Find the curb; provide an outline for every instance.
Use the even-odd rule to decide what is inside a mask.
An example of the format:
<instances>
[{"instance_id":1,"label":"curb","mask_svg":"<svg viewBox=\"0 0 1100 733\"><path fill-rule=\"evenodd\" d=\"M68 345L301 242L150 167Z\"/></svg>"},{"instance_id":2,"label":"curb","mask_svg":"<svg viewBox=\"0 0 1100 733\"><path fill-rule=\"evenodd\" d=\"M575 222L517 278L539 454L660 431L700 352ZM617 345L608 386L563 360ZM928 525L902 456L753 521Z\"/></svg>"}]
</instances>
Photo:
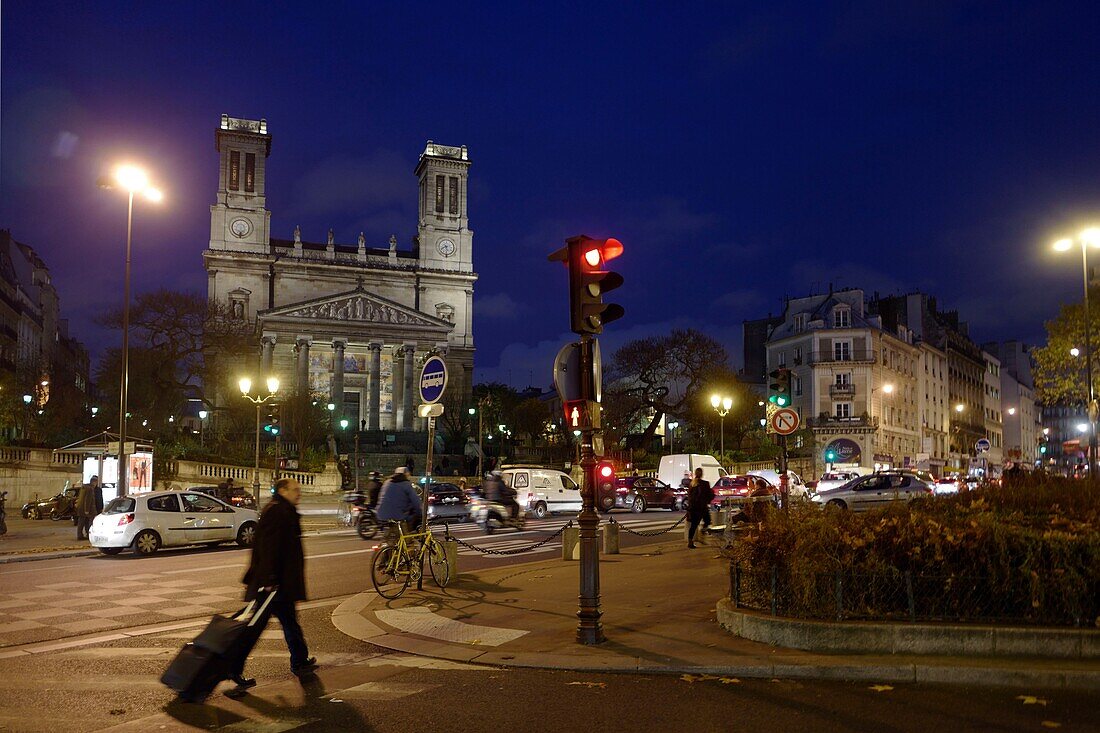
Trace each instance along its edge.
<instances>
[{"instance_id":1,"label":"curb","mask_svg":"<svg viewBox=\"0 0 1100 733\"><path fill-rule=\"evenodd\" d=\"M775 663L760 657L741 657L738 663L714 666L690 665L659 665L639 657L628 657L629 661L590 656L582 647L574 654L521 652L512 655L496 649L463 646L399 632L389 632L365 618L364 613L378 597L373 591L365 591L346 600L332 612L332 624L344 635L397 652L457 662L490 666L586 672L671 674L709 674L768 679L774 678L911 683L964 684L1004 687L1100 690L1100 672L1062 669L1036 670L958 665L941 665L903 661L896 664L865 664L856 656L837 657L835 664L808 664Z\"/></svg>"},{"instance_id":2,"label":"curb","mask_svg":"<svg viewBox=\"0 0 1100 733\"><path fill-rule=\"evenodd\" d=\"M94 556L99 554L98 550L93 550L45 551L41 552L32 550L22 554L0 555L0 565L5 564L41 560L58 559L89 556Z\"/></svg>"}]
</instances>

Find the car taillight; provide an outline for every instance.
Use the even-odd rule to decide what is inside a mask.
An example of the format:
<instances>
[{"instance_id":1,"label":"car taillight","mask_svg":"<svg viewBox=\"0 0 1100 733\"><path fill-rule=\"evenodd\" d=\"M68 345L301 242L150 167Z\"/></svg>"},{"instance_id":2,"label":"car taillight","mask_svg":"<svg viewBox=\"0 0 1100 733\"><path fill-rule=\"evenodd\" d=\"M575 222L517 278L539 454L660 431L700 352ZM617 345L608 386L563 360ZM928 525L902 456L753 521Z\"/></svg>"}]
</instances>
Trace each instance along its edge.
<instances>
[{"instance_id":1,"label":"car taillight","mask_svg":"<svg viewBox=\"0 0 1100 733\"><path fill-rule=\"evenodd\" d=\"M433 495L429 495L428 500L428 504L435 504L437 499L437 497Z\"/></svg>"},{"instance_id":2,"label":"car taillight","mask_svg":"<svg viewBox=\"0 0 1100 733\"><path fill-rule=\"evenodd\" d=\"M620 487L616 489L616 492L620 494L625 494L629 493L629 489L625 487Z\"/></svg>"},{"instance_id":3,"label":"car taillight","mask_svg":"<svg viewBox=\"0 0 1100 733\"><path fill-rule=\"evenodd\" d=\"M135 518L135 514L131 513L130 514L126 514L120 517L117 526L123 526L133 522Z\"/></svg>"},{"instance_id":4,"label":"car taillight","mask_svg":"<svg viewBox=\"0 0 1100 733\"><path fill-rule=\"evenodd\" d=\"M742 496L744 496L748 495L749 491L749 490L747 487L736 489L736 493Z\"/></svg>"}]
</instances>

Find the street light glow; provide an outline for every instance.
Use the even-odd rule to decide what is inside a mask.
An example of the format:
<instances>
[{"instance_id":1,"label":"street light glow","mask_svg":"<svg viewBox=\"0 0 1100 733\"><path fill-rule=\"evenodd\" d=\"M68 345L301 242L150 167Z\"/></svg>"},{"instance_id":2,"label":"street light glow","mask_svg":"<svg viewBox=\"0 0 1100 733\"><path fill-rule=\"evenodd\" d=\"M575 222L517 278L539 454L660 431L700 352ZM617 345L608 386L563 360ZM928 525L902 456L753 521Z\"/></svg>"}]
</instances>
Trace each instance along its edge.
<instances>
[{"instance_id":1,"label":"street light glow","mask_svg":"<svg viewBox=\"0 0 1100 733\"><path fill-rule=\"evenodd\" d=\"M1100 247L1100 227L1090 227L1083 230L1080 234L1080 239L1092 247Z\"/></svg>"},{"instance_id":2,"label":"street light glow","mask_svg":"<svg viewBox=\"0 0 1100 733\"><path fill-rule=\"evenodd\" d=\"M132 193L141 191L147 188L149 183L147 174L141 169L132 165L121 165L115 170L114 177L117 183L123 188Z\"/></svg>"},{"instance_id":3,"label":"street light glow","mask_svg":"<svg viewBox=\"0 0 1100 733\"><path fill-rule=\"evenodd\" d=\"M1011 415L1015 415L1016 411L1016 408L1012 407L1007 410L1007 412L1011 417Z\"/></svg>"},{"instance_id":4,"label":"street light glow","mask_svg":"<svg viewBox=\"0 0 1100 733\"><path fill-rule=\"evenodd\" d=\"M732 398L727 397L722 400L722 406L724 410L728 411L731 409L733 402Z\"/></svg>"},{"instance_id":5,"label":"street light glow","mask_svg":"<svg viewBox=\"0 0 1100 733\"><path fill-rule=\"evenodd\" d=\"M252 383L250 378L246 377L242 377L239 381L238 385L242 394L246 395L250 392Z\"/></svg>"},{"instance_id":6,"label":"street light glow","mask_svg":"<svg viewBox=\"0 0 1100 733\"><path fill-rule=\"evenodd\" d=\"M200 410L198 413L200 420L204 420L208 417L208 412L205 410Z\"/></svg>"},{"instance_id":7,"label":"street light glow","mask_svg":"<svg viewBox=\"0 0 1100 733\"><path fill-rule=\"evenodd\" d=\"M955 411L960 413L964 411L964 405L961 403L955 405Z\"/></svg>"},{"instance_id":8,"label":"street light glow","mask_svg":"<svg viewBox=\"0 0 1100 733\"><path fill-rule=\"evenodd\" d=\"M886 394L891 394L894 390L894 385L889 383L882 386L883 392Z\"/></svg>"},{"instance_id":9,"label":"street light glow","mask_svg":"<svg viewBox=\"0 0 1100 733\"><path fill-rule=\"evenodd\" d=\"M1073 247L1073 240L1069 238L1062 238L1052 244L1054 250L1061 252L1067 251Z\"/></svg>"},{"instance_id":10,"label":"street light glow","mask_svg":"<svg viewBox=\"0 0 1100 733\"><path fill-rule=\"evenodd\" d=\"M1076 358L1080 355L1080 350L1076 347L1072 347L1070 350L1070 355Z\"/></svg>"},{"instance_id":11,"label":"street light glow","mask_svg":"<svg viewBox=\"0 0 1100 733\"><path fill-rule=\"evenodd\" d=\"M711 406L717 409L721 403L722 399L718 394L712 394L710 398Z\"/></svg>"},{"instance_id":12,"label":"street light glow","mask_svg":"<svg viewBox=\"0 0 1100 733\"><path fill-rule=\"evenodd\" d=\"M144 196L150 201L156 203L162 202L163 194L161 190L153 187L147 187L143 192Z\"/></svg>"},{"instance_id":13,"label":"street light glow","mask_svg":"<svg viewBox=\"0 0 1100 733\"><path fill-rule=\"evenodd\" d=\"M273 394L277 392L279 388L280 384L278 378L274 377L269 377L266 381L269 393Z\"/></svg>"},{"instance_id":14,"label":"street light glow","mask_svg":"<svg viewBox=\"0 0 1100 733\"><path fill-rule=\"evenodd\" d=\"M1088 431L1089 427L1087 423L1079 423L1075 426L1079 432L1084 433Z\"/></svg>"}]
</instances>

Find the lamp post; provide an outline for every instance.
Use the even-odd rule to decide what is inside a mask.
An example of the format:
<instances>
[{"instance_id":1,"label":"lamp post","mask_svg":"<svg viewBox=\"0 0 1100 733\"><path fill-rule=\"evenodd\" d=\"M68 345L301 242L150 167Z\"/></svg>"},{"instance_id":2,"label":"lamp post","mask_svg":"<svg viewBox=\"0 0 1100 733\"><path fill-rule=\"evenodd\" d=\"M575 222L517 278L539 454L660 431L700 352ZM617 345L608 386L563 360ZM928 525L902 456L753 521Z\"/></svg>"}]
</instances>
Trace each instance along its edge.
<instances>
[{"instance_id":1,"label":"lamp post","mask_svg":"<svg viewBox=\"0 0 1100 733\"><path fill-rule=\"evenodd\" d=\"M279 387L279 380L273 376L267 378L266 383L268 393L263 396L252 396L250 392L252 383L250 378L244 377L239 380L239 387L244 398L254 403L256 408L255 457L255 469L253 487L254 499L258 508L259 504L260 476L259 468L261 417L261 406L268 401L275 397Z\"/></svg>"},{"instance_id":2,"label":"lamp post","mask_svg":"<svg viewBox=\"0 0 1100 733\"><path fill-rule=\"evenodd\" d=\"M669 430L670 450L670 455L674 453L674 432L679 426L679 421L672 421L668 422L667 426Z\"/></svg>"},{"instance_id":3,"label":"lamp post","mask_svg":"<svg viewBox=\"0 0 1100 733\"><path fill-rule=\"evenodd\" d=\"M1053 249L1060 252L1069 251L1076 244L1080 245L1082 257L1084 297L1085 345L1087 396L1087 412L1089 424L1089 439L1087 452L1088 476L1091 481L1094 475L1094 466L1097 456L1097 430L1098 408L1096 400L1092 375L1091 328L1091 314L1089 296L1089 275L1087 259L1088 247L1100 248L1100 228L1092 227L1084 230L1075 238L1063 238L1053 243Z\"/></svg>"},{"instance_id":4,"label":"lamp post","mask_svg":"<svg viewBox=\"0 0 1100 733\"><path fill-rule=\"evenodd\" d=\"M205 410L201 410L197 413L200 420L200 446L204 446L204 423L209 413Z\"/></svg>"},{"instance_id":5,"label":"lamp post","mask_svg":"<svg viewBox=\"0 0 1100 733\"><path fill-rule=\"evenodd\" d=\"M720 417L720 447L722 458L720 462L725 460L724 441L724 418L729 412L732 406L733 402L731 397L713 394L710 399L712 406Z\"/></svg>"},{"instance_id":6,"label":"lamp post","mask_svg":"<svg viewBox=\"0 0 1100 733\"><path fill-rule=\"evenodd\" d=\"M132 165L121 165L116 168L112 178L104 177L99 179L98 185L105 189L124 188L128 194L128 207L124 275L124 286L122 358L120 386L119 442L117 495L122 497L127 493L128 471L125 467L126 426L128 395L128 353L132 228L134 193L139 192L145 195L150 201L159 202L162 198L162 193L157 189L149 185L148 177L144 171Z\"/></svg>"}]
</instances>

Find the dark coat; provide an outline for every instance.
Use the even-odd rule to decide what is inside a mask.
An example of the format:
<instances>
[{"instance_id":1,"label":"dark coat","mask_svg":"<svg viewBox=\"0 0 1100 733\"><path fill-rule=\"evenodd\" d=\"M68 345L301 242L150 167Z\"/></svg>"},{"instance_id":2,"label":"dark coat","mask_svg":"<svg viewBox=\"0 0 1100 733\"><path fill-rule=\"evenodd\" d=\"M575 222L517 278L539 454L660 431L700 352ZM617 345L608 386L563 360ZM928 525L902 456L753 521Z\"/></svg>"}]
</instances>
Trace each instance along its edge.
<instances>
[{"instance_id":1,"label":"dark coat","mask_svg":"<svg viewBox=\"0 0 1100 733\"><path fill-rule=\"evenodd\" d=\"M708 481L700 479L697 484L689 488L688 499L689 497L689 513L694 516L703 516L708 513L710 505L713 501L715 497L715 492Z\"/></svg>"},{"instance_id":2,"label":"dark coat","mask_svg":"<svg viewBox=\"0 0 1100 733\"><path fill-rule=\"evenodd\" d=\"M75 504L75 512L76 516L81 517L94 518L98 513L95 500L95 489L89 484L83 484L80 489Z\"/></svg>"},{"instance_id":3,"label":"dark coat","mask_svg":"<svg viewBox=\"0 0 1100 733\"><path fill-rule=\"evenodd\" d=\"M304 573L304 553L301 538L300 516L295 506L277 493L262 511L257 529L249 567L242 581L247 585L245 600L253 600L261 587L278 586L281 594L291 601L306 600Z\"/></svg>"}]
</instances>

